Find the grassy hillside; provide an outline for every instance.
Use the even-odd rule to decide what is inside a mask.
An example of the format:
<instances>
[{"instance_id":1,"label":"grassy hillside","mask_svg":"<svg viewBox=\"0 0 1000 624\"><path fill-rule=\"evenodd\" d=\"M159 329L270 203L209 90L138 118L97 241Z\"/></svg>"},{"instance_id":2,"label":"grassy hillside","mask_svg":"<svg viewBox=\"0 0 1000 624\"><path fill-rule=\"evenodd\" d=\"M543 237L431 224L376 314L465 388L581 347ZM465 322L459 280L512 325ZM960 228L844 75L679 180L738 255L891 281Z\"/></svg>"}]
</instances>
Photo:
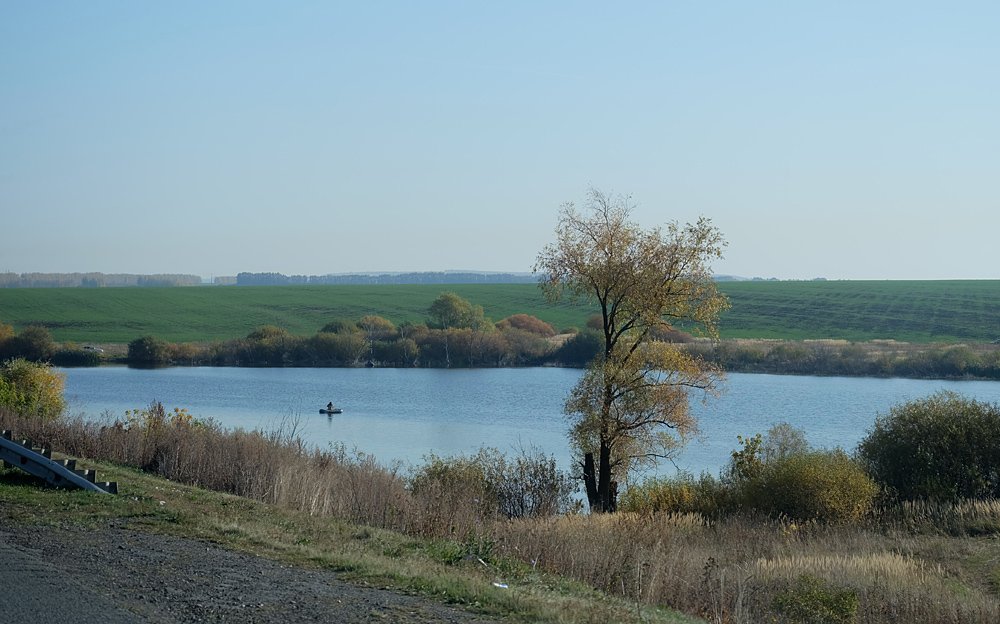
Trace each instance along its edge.
<instances>
[{"instance_id":1,"label":"grassy hillside","mask_svg":"<svg viewBox=\"0 0 1000 624\"><path fill-rule=\"evenodd\" d=\"M0 322L12 324L19 330L32 323L49 327L57 341L126 342L148 333L172 341L201 341L239 337L264 324L278 325L300 335L310 335L332 319L378 314L398 323L425 320L427 307L442 292L448 289L485 308L486 315L496 320L515 313L533 314L560 328L582 325L593 310L582 306L548 305L535 285L508 284L500 285L447 285L309 286L67 289L0 289ZM826 282L725 282L719 286L730 298L733 306L722 318L722 335L728 338L836 338L853 340L892 339L914 342L961 341L983 342L1000 338L1000 281L834 281Z\"/></svg>"},{"instance_id":2,"label":"grassy hillside","mask_svg":"<svg viewBox=\"0 0 1000 624\"><path fill-rule=\"evenodd\" d=\"M722 319L723 333L725 337L794 339L835 338L854 340L891 339L914 342L959 341L988 342L1000 337L1000 281L957 280L953 281L874 281L736 282L721 284L721 288L731 299L732 307Z\"/></svg>"}]
</instances>

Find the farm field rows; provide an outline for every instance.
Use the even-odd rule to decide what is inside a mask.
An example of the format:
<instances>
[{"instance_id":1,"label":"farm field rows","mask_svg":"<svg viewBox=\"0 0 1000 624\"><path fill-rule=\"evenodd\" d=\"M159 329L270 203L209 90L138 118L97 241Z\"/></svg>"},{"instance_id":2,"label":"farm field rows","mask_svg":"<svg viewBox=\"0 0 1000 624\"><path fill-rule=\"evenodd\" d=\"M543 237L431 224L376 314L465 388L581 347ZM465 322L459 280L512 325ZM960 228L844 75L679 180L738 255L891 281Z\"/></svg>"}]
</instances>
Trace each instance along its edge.
<instances>
[{"instance_id":1,"label":"farm field rows","mask_svg":"<svg viewBox=\"0 0 1000 624\"><path fill-rule=\"evenodd\" d=\"M367 314L380 315L396 323L426 321L428 307L441 292L452 291L482 308L494 321L516 313L533 314L560 329L583 326L593 310L581 305L547 303L538 288L529 284L466 285L284 286L230 287L0 289L0 322L13 325L18 331L29 325L45 325L57 341L124 343L146 334L176 342L221 340L243 336L262 324L276 325L299 335L311 335L334 318L356 319ZM733 307L722 315L720 327L723 338L826 339L866 340L889 339L911 342L987 342L1000 338L1000 281L820 281L798 282L722 282L719 288L729 296Z\"/></svg>"}]
</instances>

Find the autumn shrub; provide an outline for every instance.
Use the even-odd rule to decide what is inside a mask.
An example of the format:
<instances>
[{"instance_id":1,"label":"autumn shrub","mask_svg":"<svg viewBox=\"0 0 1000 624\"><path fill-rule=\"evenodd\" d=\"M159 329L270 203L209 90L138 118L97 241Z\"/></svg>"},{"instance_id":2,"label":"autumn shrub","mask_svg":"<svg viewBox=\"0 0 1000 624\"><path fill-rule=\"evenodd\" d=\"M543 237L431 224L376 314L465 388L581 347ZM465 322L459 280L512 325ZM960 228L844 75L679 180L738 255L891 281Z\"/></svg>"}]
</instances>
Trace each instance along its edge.
<instances>
[{"instance_id":1,"label":"autumn shrub","mask_svg":"<svg viewBox=\"0 0 1000 624\"><path fill-rule=\"evenodd\" d=\"M266 325L257 328L240 341L242 350L246 363L253 366L280 366L290 363L292 359L291 355L301 344L303 340L284 329L276 326Z\"/></svg>"},{"instance_id":2,"label":"autumn shrub","mask_svg":"<svg viewBox=\"0 0 1000 624\"><path fill-rule=\"evenodd\" d=\"M23 358L15 358L4 362L0 367L0 405L20 414L34 418L51 419L56 417L64 411L66 404L63 396L64 376L52 370L48 365L29 361Z\"/></svg>"},{"instance_id":3,"label":"autumn shrub","mask_svg":"<svg viewBox=\"0 0 1000 624\"><path fill-rule=\"evenodd\" d=\"M382 366L405 367L413 366L419 355L419 348L413 339L405 338L396 340L374 341L372 345L372 357Z\"/></svg>"},{"instance_id":4,"label":"autumn shrub","mask_svg":"<svg viewBox=\"0 0 1000 624\"><path fill-rule=\"evenodd\" d=\"M875 502L878 487L858 462L841 450L812 449L801 431L786 423L780 423L771 427L765 436L758 434L748 438L738 437L741 448L733 451L731 460L723 472L722 479L730 495L729 503L739 509L798 519L838 522L857 521L870 512Z\"/></svg>"},{"instance_id":5,"label":"autumn shrub","mask_svg":"<svg viewBox=\"0 0 1000 624\"><path fill-rule=\"evenodd\" d=\"M847 522L860 520L873 508L878 488L857 463L842 451L812 450L787 455L775 460L761 463L757 471L737 479L718 479L708 474L696 478L689 474L648 480L627 490L620 501L622 511L648 513L698 513L710 518L752 512L777 517L834 522Z\"/></svg>"},{"instance_id":6,"label":"autumn shrub","mask_svg":"<svg viewBox=\"0 0 1000 624\"><path fill-rule=\"evenodd\" d=\"M879 488L857 462L840 449L791 453L778 459L766 462L759 476L740 483L736 495L744 507L772 515L807 520L812 519L837 522L848 522L860 520L872 509Z\"/></svg>"},{"instance_id":7,"label":"autumn shrub","mask_svg":"<svg viewBox=\"0 0 1000 624\"><path fill-rule=\"evenodd\" d=\"M871 511L879 489L858 463L841 450L815 450L810 448L802 432L784 422L772 427L766 435L738 436L740 447L732 452L730 461L718 478L706 473L697 478L687 473L648 480L627 490L619 504L623 511L650 513L696 513L711 518L748 513L757 513L778 518L832 522L850 522L859 520Z\"/></svg>"},{"instance_id":8,"label":"autumn shrub","mask_svg":"<svg viewBox=\"0 0 1000 624\"><path fill-rule=\"evenodd\" d=\"M531 315L525 314L516 314L503 319L496 324L498 329L513 328L546 337L550 337L555 335L555 329L548 323Z\"/></svg>"},{"instance_id":9,"label":"autumn shrub","mask_svg":"<svg viewBox=\"0 0 1000 624\"><path fill-rule=\"evenodd\" d=\"M619 509L624 512L651 513L696 513L711 517L731 508L731 495L721 481L704 472L699 478L689 473L681 473L676 476L647 479L640 484L629 487L619 500Z\"/></svg>"},{"instance_id":10,"label":"autumn shrub","mask_svg":"<svg viewBox=\"0 0 1000 624\"><path fill-rule=\"evenodd\" d=\"M485 523L501 518L519 518L551 516L572 507L571 495L576 486L571 478L557 468L555 460L537 451L523 451L511 459L493 448L482 448L475 455L443 458L432 454L411 476L410 488L415 498L425 510L425 520L445 529L447 533L464 535L479 528Z\"/></svg>"},{"instance_id":11,"label":"autumn shrub","mask_svg":"<svg viewBox=\"0 0 1000 624\"><path fill-rule=\"evenodd\" d=\"M516 366L535 365L539 364L553 349L552 345L542 335L513 327L502 327L498 333L502 339L505 347L503 357L502 365L512 365Z\"/></svg>"},{"instance_id":12,"label":"autumn shrub","mask_svg":"<svg viewBox=\"0 0 1000 624\"><path fill-rule=\"evenodd\" d=\"M950 392L941 392L931 396L892 407L888 413L877 417L873 427L858 446L859 457L869 474L890 492L903 500L930 499L946 500L995 498L1000 496L1000 405L975 401Z\"/></svg>"}]
</instances>

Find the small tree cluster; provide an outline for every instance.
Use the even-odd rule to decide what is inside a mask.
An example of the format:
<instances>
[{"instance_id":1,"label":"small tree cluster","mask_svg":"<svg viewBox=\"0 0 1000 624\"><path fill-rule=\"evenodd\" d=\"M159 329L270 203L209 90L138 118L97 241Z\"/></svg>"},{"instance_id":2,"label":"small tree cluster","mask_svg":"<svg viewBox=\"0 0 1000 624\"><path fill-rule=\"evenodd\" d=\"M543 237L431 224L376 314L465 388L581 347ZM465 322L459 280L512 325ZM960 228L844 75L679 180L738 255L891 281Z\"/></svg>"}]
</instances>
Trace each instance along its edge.
<instances>
[{"instance_id":1,"label":"small tree cluster","mask_svg":"<svg viewBox=\"0 0 1000 624\"><path fill-rule=\"evenodd\" d=\"M903 500L927 499L956 500L963 498L1000 498L1000 406L976 401L950 392L940 392L929 397L895 406L886 414L878 416L872 429L859 446L859 457L870 474L892 494Z\"/></svg>"}]
</instances>

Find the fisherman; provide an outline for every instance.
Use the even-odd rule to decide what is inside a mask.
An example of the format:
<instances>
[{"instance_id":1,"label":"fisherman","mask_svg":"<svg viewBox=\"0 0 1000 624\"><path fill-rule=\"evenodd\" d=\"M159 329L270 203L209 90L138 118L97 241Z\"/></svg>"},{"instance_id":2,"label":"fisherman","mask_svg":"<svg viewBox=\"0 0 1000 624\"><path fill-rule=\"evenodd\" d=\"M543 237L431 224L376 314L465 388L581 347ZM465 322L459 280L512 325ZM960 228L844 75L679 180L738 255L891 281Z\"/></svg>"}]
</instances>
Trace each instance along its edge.
<instances>
[{"instance_id":1,"label":"fisherman","mask_svg":"<svg viewBox=\"0 0 1000 624\"><path fill-rule=\"evenodd\" d=\"M334 406L332 402L328 402L327 407L327 411L332 411Z\"/></svg>"}]
</instances>

